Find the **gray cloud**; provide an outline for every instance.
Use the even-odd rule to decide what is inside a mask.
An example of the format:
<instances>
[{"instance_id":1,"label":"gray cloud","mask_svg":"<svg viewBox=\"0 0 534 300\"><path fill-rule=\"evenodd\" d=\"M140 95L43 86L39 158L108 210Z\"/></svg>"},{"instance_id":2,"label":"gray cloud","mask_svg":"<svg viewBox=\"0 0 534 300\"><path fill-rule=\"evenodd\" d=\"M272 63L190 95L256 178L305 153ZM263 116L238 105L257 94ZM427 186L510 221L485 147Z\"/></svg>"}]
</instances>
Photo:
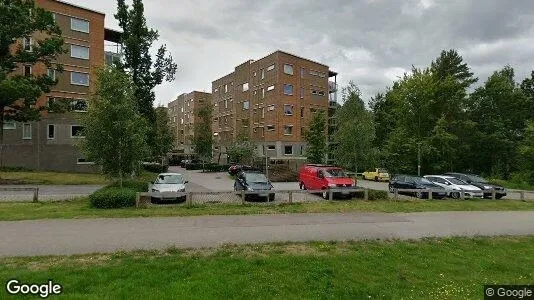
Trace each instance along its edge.
<instances>
[{"instance_id":1,"label":"gray cloud","mask_svg":"<svg viewBox=\"0 0 534 300\"><path fill-rule=\"evenodd\" d=\"M518 81L530 74L534 66L534 1L528 0L503 1L499 0L376 0L351 1L347 0L320 1L300 0L287 1L279 0L219 0L193 1L152 0L144 2L149 25L159 30L162 42L167 44L179 66L176 81L157 87L157 100L164 105L178 94L195 90L211 90L211 81L232 71L235 66L249 59L258 59L277 49L283 50L324 63L339 73L338 82L344 84L353 79L360 87L366 101L377 92L382 91L412 66L425 67L444 49L457 49L479 78L480 84L494 71L508 64L515 68ZM107 13L106 25L117 27L112 15L115 11L115 2L100 0L79 0L75 2Z\"/></svg>"}]
</instances>

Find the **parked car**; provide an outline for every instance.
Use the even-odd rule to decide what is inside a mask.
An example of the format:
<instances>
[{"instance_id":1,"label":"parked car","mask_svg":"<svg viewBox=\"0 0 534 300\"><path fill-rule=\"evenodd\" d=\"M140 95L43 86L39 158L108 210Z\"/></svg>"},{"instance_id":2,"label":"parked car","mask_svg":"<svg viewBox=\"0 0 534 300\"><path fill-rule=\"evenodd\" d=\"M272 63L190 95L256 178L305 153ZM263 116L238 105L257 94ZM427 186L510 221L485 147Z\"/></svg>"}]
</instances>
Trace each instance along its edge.
<instances>
[{"instance_id":1,"label":"parked car","mask_svg":"<svg viewBox=\"0 0 534 300\"><path fill-rule=\"evenodd\" d=\"M195 165L202 164L202 160L198 159L190 159L192 160L187 160L184 164L184 168L187 169L191 168L192 165Z\"/></svg>"},{"instance_id":2,"label":"parked car","mask_svg":"<svg viewBox=\"0 0 534 300\"><path fill-rule=\"evenodd\" d=\"M376 169L366 171L362 173L363 178L367 180L382 181L389 181L390 177L389 173L386 169L382 168L374 168Z\"/></svg>"},{"instance_id":3,"label":"parked car","mask_svg":"<svg viewBox=\"0 0 534 300\"><path fill-rule=\"evenodd\" d=\"M389 192L394 193L395 189L405 189L422 190L427 189L440 190L438 191L432 191L432 199L441 199L446 197L447 193L444 188L431 182L428 179L421 177L409 175L396 175L390 180L389 185ZM421 199L425 199L429 197L428 192L421 191L411 192L400 191L397 193L407 195L414 196Z\"/></svg>"},{"instance_id":4,"label":"parked car","mask_svg":"<svg viewBox=\"0 0 534 300\"><path fill-rule=\"evenodd\" d=\"M464 190L464 198L483 198L483 191L479 188L473 185L469 184L464 181L451 176L437 175L427 175L423 178L425 178L449 191L447 196L456 199L460 199L461 195L460 191Z\"/></svg>"},{"instance_id":5,"label":"parked car","mask_svg":"<svg viewBox=\"0 0 534 300\"><path fill-rule=\"evenodd\" d=\"M301 166L298 173L297 179L299 183L300 189L315 190L322 190L322 196L325 200L329 198L329 189L354 189L356 185L356 180L348 176L342 168L333 166L316 164L306 164ZM353 196L354 193L342 191L334 194L333 196Z\"/></svg>"},{"instance_id":6,"label":"parked car","mask_svg":"<svg viewBox=\"0 0 534 300\"><path fill-rule=\"evenodd\" d=\"M234 164L230 166L228 170L228 173L233 176L237 174L239 172L245 170L253 170L253 167L248 165L247 165Z\"/></svg>"},{"instance_id":7,"label":"parked car","mask_svg":"<svg viewBox=\"0 0 534 300\"><path fill-rule=\"evenodd\" d=\"M183 175L178 173L162 173L157 176L156 180L152 182L149 186L149 190L152 194L151 197L154 202L162 201L166 201L185 200L186 196L185 195L178 196L177 193L186 193L186 188L185 184L189 182L185 179Z\"/></svg>"},{"instance_id":8,"label":"parked car","mask_svg":"<svg viewBox=\"0 0 534 300\"><path fill-rule=\"evenodd\" d=\"M258 171L244 170L237 173L236 178L234 184L234 191L242 191L242 190L251 192L253 191L258 193L248 194L245 195L245 199L259 198L268 199L268 201L275 201L275 193L271 192L274 187L264 174Z\"/></svg>"},{"instance_id":9,"label":"parked car","mask_svg":"<svg viewBox=\"0 0 534 300\"><path fill-rule=\"evenodd\" d=\"M180 167L185 168L185 165L191 161L192 160L186 159L182 160L181 160L179 164Z\"/></svg>"},{"instance_id":10,"label":"parked car","mask_svg":"<svg viewBox=\"0 0 534 300\"><path fill-rule=\"evenodd\" d=\"M493 188L495 191L495 198L500 199L507 195L507 192L505 188L499 185L489 183L488 181L476 175L470 174L458 173L450 172L443 175L445 175L454 177L466 182L483 190L483 194L484 198L491 198Z\"/></svg>"}]
</instances>

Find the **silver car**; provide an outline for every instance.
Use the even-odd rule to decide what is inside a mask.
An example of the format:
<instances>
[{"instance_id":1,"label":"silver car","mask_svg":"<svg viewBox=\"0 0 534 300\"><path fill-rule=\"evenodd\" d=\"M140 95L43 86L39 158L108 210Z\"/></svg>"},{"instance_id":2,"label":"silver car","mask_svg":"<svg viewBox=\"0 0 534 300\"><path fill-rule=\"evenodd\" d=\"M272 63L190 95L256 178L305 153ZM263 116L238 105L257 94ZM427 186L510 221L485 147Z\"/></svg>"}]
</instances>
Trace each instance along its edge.
<instances>
[{"instance_id":1,"label":"silver car","mask_svg":"<svg viewBox=\"0 0 534 300\"><path fill-rule=\"evenodd\" d=\"M149 187L149 191L151 194L152 199L156 201L160 200L164 201L185 200L186 196L186 185L187 181L182 174L176 173L162 173L157 176L156 180L151 183Z\"/></svg>"},{"instance_id":2,"label":"silver car","mask_svg":"<svg viewBox=\"0 0 534 300\"><path fill-rule=\"evenodd\" d=\"M464 198L483 198L483 191L479 188L451 176L437 175L427 175L423 178L425 178L438 185L448 190L448 196L458 200L461 196L461 191L464 191Z\"/></svg>"}]
</instances>

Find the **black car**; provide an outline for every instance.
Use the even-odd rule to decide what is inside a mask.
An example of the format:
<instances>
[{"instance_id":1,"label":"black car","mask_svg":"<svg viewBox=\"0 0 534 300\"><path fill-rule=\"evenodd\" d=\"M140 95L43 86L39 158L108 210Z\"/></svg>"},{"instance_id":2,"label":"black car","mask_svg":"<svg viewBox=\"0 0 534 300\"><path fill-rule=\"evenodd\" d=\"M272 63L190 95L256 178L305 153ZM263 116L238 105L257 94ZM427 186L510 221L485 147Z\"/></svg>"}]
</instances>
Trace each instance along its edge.
<instances>
[{"instance_id":1,"label":"black car","mask_svg":"<svg viewBox=\"0 0 534 300\"><path fill-rule=\"evenodd\" d=\"M443 175L451 176L466 182L483 190L484 198L492 198L492 190L495 190L495 198L500 199L507 195L506 189L502 186L490 183L486 180L478 176L473 174L469 174L449 172Z\"/></svg>"},{"instance_id":2,"label":"black car","mask_svg":"<svg viewBox=\"0 0 534 300\"><path fill-rule=\"evenodd\" d=\"M442 187L435 184L429 181L428 179L421 177L409 175L396 175L390 180L389 185L389 192L394 193L395 189L422 189L443 190L443 192L439 191L432 191L432 199L440 199L445 198L447 194L446 190ZM398 193L417 197L423 199L428 198L428 192L419 191L415 192L407 192L399 191Z\"/></svg>"},{"instance_id":3,"label":"black car","mask_svg":"<svg viewBox=\"0 0 534 300\"><path fill-rule=\"evenodd\" d=\"M234 184L234 191L239 191L243 190L249 192L253 191L258 193L245 194L245 199L250 199L254 198L259 199L268 199L268 201L274 201L275 197L275 194L271 192L274 187L273 186L263 173L256 171L242 171L237 174Z\"/></svg>"},{"instance_id":4,"label":"black car","mask_svg":"<svg viewBox=\"0 0 534 300\"><path fill-rule=\"evenodd\" d=\"M234 164L230 166L228 170L228 173L233 176L242 171L250 170L254 170L255 169L251 166L247 165Z\"/></svg>"}]
</instances>

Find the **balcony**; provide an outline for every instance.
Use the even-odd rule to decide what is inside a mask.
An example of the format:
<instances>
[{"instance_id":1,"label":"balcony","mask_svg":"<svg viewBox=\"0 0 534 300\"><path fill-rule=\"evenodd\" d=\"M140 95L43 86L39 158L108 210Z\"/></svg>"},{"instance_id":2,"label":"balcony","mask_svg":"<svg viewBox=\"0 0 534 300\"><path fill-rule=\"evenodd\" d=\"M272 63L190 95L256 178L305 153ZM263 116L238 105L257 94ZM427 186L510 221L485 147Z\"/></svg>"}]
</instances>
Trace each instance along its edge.
<instances>
[{"instance_id":1,"label":"balcony","mask_svg":"<svg viewBox=\"0 0 534 300\"><path fill-rule=\"evenodd\" d=\"M336 82L330 81L329 80L328 85L329 93L334 93L338 91L338 86Z\"/></svg>"}]
</instances>

